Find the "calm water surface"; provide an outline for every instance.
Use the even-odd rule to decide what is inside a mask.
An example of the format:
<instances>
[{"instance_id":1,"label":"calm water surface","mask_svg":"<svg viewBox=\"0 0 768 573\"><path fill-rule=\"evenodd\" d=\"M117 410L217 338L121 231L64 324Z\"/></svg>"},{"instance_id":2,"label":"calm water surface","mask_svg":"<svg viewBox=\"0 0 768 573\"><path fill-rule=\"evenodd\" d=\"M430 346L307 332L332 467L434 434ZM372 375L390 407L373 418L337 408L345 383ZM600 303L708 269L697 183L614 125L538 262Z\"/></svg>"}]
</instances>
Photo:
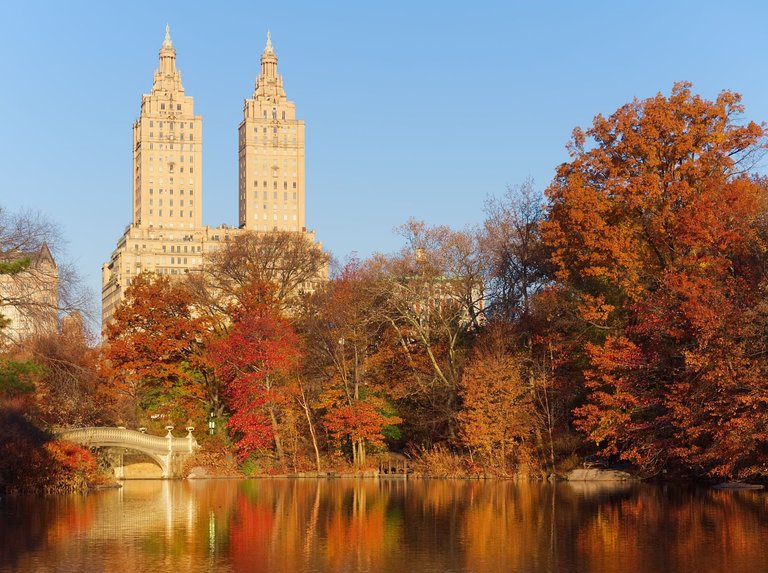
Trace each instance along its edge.
<instances>
[{"instance_id":1,"label":"calm water surface","mask_svg":"<svg viewBox=\"0 0 768 573\"><path fill-rule=\"evenodd\" d=\"M530 484L403 480L127 481L122 489L46 499L8 498L0 501L0 571L37 572L241 572L432 572L757 573L768 571L768 494L761 492L729 492L644 485Z\"/></svg>"}]
</instances>

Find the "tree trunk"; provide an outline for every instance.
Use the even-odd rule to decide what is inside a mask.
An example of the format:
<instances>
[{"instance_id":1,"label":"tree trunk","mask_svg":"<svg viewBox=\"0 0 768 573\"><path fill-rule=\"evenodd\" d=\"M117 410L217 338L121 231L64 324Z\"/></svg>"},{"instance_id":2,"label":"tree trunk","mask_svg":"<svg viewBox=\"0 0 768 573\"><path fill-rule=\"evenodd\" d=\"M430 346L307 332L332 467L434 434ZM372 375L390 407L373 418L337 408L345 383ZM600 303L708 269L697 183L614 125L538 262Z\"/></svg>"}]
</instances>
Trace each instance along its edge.
<instances>
[{"instance_id":1,"label":"tree trunk","mask_svg":"<svg viewBox=\"0 0 768 573\"><path fill-rule=\"evenodd\" d=\"M299 381L300 396L297 400L304 411L308 424L313 447L315 455L316 471L321 472L321 463L316 433L309 406L304 390L303 384Z\"/></svg>"},{"instance_id":2,"label":"tree trunk","mask_svg":"<svg viewBox=\"0 0 768 573\"><path fill-rule=\"evenodd\" d=\"M358 462L357 466L360 468L364 467L366 462L366 454L364 440L360 439L357 443L358 453Z\"/></svg>"},{"instance_id":3,"label":"tree trunk","mask_svg":"<svg viewBox=\"0 0 768 573\"><path fill-rule=\"evenodd\" d=\"M278 424L274 410L270 405L269 409L269 413L274 437L275 448L279 463L282 464L284 463L284 452Z\"/></svg>"}]
</instances>

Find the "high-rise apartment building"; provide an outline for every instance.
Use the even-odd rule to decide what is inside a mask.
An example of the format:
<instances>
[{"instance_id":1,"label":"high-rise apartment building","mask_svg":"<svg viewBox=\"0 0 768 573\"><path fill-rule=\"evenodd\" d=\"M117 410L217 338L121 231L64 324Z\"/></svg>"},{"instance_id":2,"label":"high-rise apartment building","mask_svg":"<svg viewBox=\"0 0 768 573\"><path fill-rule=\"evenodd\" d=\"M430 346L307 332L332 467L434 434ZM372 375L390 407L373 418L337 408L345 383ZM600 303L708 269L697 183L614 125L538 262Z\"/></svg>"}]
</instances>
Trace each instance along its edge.
<instances>
[{"instance_id":1,"label":"high-rise apartment building","mask_svg":"<svg viewBox=\"0 0 768 573\"><path fill-rule=\"evenodd\" d=\"M277 72L277 58L268 32L266 47L261 57L261 68L252 98L245 101L243 122L239 126L239 227L257 231L300 231L305 228L304 158L304 121L296 119L295 104L286 98L282 78Z\"/></svg>"},{"instance_id":2,"label":"high-rise apartment building","mask_svg":"<svg viewBox=\"0 0 768 573\"><path fill-rule=\"evenodd\" d=\"M181 276L202 266L206 255L216 250L224 242L243 232L291 231L304 234L308 241L314 242L314 234L306 231L304 175L304 122L296 119L294 103L287 100L277 68L277 58L268 33L253 97L244 102L244 118L239 129L239 227L226 226L208 227L202 225L202 117L194 114L193 98L185 94L176 64L176 52L166 26L166 35L159 53L159 66L155 73L151 92L142 96L141 112L133 127L133 187L132 222L119 240L109 262L102 266L102 325L109 322L133 277L144 271Z\"/></svg>"},{"instance_id":3,"label":"high-rise apartment building","mask_svg":"<svg viewBox=\"0 0 768 573\"><path fill-rule=\"evenodd\" d=\"M195 115L193 97L185 95L180 72L176 67L176 53L170 37L170 30L166 26L166 35L159 54L159 64L150 94L143 95L140 115L133 127L133 225L138 227L162 229L196 229L202 227L202 117Z\"/></svg>"}]
</instances>

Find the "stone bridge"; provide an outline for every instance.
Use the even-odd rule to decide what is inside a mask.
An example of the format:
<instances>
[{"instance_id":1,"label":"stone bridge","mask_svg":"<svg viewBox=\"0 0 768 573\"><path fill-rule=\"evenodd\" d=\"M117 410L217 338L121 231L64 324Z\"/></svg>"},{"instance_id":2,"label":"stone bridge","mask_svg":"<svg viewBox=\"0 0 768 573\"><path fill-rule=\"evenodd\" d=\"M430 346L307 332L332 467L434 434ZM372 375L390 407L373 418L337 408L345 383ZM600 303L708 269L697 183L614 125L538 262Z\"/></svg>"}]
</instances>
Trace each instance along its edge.
<instances>
[{"instance_id":1,"label":"stone bridge","mask_svg":"<svg viewBox=\"0 0 768 573\"><path fill-rule=\"evenodd\" d=\"M183 478L182 471L185 460L190 456L200 447L192 434L193 428L187 428L188 434L182 438L174 437L171 432L172 427L167 427L168 433L164 436L149 435L138 431L114 427L90 427L67 430L57 433L58 438L90 447L112 448L120 452L117 459L111 459L117 479L123 479L122 452L126 449L138 451L148 456L158 464L162 471L162 478L166 479Z\"/></svg>"}]
</instances>

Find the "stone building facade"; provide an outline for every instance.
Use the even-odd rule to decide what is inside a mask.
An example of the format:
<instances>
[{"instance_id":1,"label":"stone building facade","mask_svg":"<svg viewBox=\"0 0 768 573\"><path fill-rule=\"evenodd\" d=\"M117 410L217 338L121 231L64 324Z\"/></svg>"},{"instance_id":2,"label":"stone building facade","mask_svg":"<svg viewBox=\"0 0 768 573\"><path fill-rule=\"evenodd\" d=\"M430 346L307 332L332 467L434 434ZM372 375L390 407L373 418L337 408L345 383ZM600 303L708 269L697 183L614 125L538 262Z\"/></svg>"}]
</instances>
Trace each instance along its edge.
<instances>
[{"instance_id":1,"label":"stone building facade","mask_svg":"<svg viewBox=\"0 0 768 573\"><path fill-rule=\"evenodd\" d=\"M0 346L17 344L30 337L54 333L58 327L58 297L59 277L57 264L47 244L43 243L38 251L32 252L11 251L0 254L0 262L11 264L15 262L23 262L23 270L11 273L0 273Z\"/></svg>"},{"instance_id":2,"label":"stone building facade","mask_svg":"<svg viewBox=\"0 0 768 573\"><path fill-rule=\"evenodd\" d=\"M133 277L145 271L169 275L182 275L202 267L206 256L240 233L286 231L300 233L314 243L314 234L306 230L304 175L304 121L296 119L295 104L286 98L281 77L277 72L277 57L269 34L261 59L261 68L252 98L245 100L243 120L239 128L239 226L203 226L202 221L202 117L195 114L193 98L185 93L176 63L176 52L166 26L166 34L159 53L159 64L150 93L143 95L140 114L133 127L133 215L109 261L102 266L102 326L109 322Z\"/></svg>"}]
</instances>

